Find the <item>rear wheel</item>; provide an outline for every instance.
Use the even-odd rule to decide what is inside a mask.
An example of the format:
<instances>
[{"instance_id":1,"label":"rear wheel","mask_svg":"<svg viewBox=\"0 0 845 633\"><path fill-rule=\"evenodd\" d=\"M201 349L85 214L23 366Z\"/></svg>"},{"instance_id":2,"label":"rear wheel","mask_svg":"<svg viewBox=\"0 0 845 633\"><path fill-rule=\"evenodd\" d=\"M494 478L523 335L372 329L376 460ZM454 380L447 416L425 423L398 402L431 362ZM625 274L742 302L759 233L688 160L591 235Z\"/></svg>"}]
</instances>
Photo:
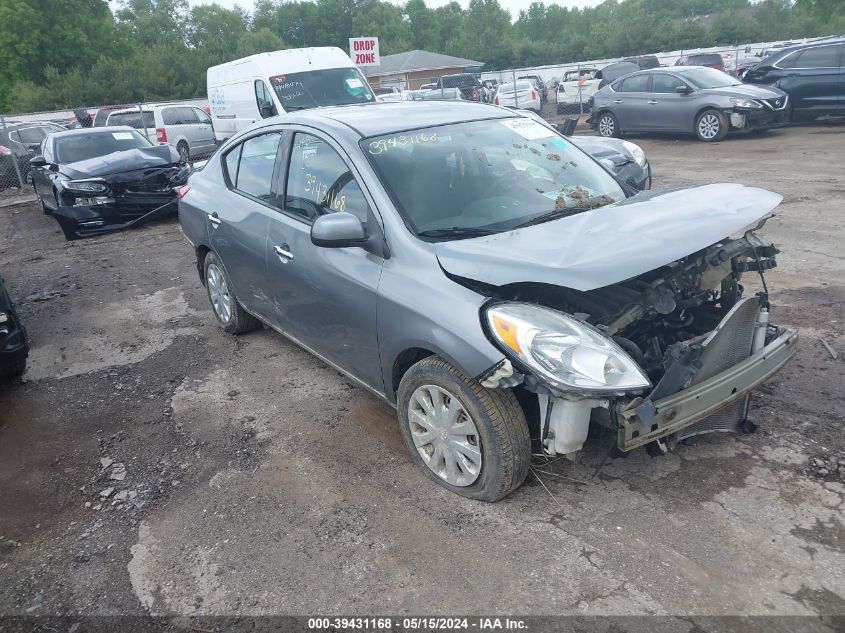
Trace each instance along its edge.
<instances>
[{"instance_id":1,"label":"rear wheel","mask_svg":"<svg viewBox=\"0 0 845 633\"><path fill-rule=\"evenodd\" d=\"M177 145L177 149L182 163L187 163L190 157L189 148L188 144L184 141L180 141Z\"/></svg>"},{"instance_id":2,"label":"rear wheel","mask_svg":"<svg viewBox=\"0 0 845 633\"><path fill-rule=\"evenodd\" d=\"M247 332L256 328L259 324L258 320L243 309L232 289L231 283L225 270L216 255L211 251L206 254L204 265L204 277L208 295L214 313L226 333L237 334Z\"/></svg>"},{"instance_id":3,"label":"rear wheel","mask_svg":"<svg viewBox=\"0 0 845 633\"><path fill-rule=\"evenodd\" d=\"M602 112L599 116L597 122L597 129L601 137L618 138L620 134L619 129L618 122L614 114L610 112Z\"/></svg>"},{"instance_id":4,"label":"rear wheel","mask_svg":"<svg viewBox=\"0 0 845 633\"><path fill-rule=\"evenodd\" d=\"M727 118L722 112L714 109L708 109L701 113L697 118L695 124L695 132L699 140L706 142L715 142L723 140L727 134L729 125Z\"/></svg>"},{"instance_id":5,"label":"rear wheel","mask_svg":"<svg viewBox=\"0 0 845 633\"><path fill-rule=\"evenodd\" d=\"M440 357L430 356L413 365L402 378L397 395L397 404L401 431L414 461L423 468L429 478L453 492L472 499L487 501L499 500L520 486L527 474L530 461L530 440L527 422L513 392L503 389L488 389L466 376Z\"/></svg>"}]
</instances>

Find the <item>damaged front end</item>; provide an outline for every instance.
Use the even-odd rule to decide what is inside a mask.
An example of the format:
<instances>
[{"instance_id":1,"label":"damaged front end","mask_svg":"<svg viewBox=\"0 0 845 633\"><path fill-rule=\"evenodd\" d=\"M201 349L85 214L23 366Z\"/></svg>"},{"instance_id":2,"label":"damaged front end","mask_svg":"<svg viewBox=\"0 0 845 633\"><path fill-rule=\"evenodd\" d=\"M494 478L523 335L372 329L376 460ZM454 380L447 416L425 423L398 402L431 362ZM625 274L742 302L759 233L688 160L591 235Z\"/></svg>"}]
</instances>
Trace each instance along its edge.
<instances>
[{"instance_id":1,"label":"damaged front end","mask_svg":"<svg viewBox=\"0 0 845 633\"><path fill-rule=\"evenodd\" d=\"M177 162L169 165L150 167L100 176L93 178L65 181L59 194L58 207L53 213L67 239L73 240L127 229L176 212L178 199L177 188L185 184L189 174L188 167Z\"/></svg>"},{"instance_id":2,"label":"damaged front end","mask_svg":"<svg viewBox=\"0 0 845 633\"><path fill-rule=\"evenodd\" d=\"M546 283L514 283L499 287L473 286L493 298L486 310L496 318L498 305L544 306L583 324L580 332L576 323L551 345L539 339L546 335L535 318L528 329L504 315L504 326L488 318L490 335L504 350L524 350L526 355L510 354L510 359L481 378L485 387L521 385L539 397L539 436L545 453L572 455L581 448L592 422L617 432L619 450L626 451L655 442L662 450L676 441L704 433L745 430L751 426L747 419L749 393L779 370L796 351L797 331L770 324L764 272L776 266L776 248L753 233L764 224L766 218L738 239L725 239L680 259L624 281L588 290L576 290ZM764 291L746 298L740 280L747 272L760 275ZM594 353L583 353L582 340L594 338L590 331L614 344ZM557 362L573 375L559 382L545 371L561 376ZM624 366L628 358L636 367Z\"/></svg>"}]
</instances>

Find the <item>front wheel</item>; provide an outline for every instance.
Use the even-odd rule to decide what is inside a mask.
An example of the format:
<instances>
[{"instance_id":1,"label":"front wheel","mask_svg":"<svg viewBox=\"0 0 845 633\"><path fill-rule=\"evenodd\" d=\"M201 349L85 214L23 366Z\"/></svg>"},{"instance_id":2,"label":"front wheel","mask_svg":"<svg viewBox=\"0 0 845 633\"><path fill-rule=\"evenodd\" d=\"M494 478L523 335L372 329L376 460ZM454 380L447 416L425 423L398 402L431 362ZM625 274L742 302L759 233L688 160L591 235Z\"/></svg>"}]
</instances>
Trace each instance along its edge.
<instances>
[{"instance_id":1,"label":"front wheel","mask_svg":"<svg viewBox=\"0 0 845 633\"><path fill-rule=\"evenodd\" d=\"M597 123L597 129L600 136L610 138L618 138L620 134L617 118L610 112L604 112L599 115Z\"/></svg>"},{"instance_id":2,"label":"front wheel","mask_svg":"<svg viewBox=\"0 0 845 633\"><path fill-rule=\"evenodd\" d=\"M695 124L695 132L699 140L706 142L717 142L723 140L727 134L729 125L727 118L722 112L714 109L708 109L701 113L697 118Z\"/></svg>"},{"instance_id":3,"label":"front wheel","mask_svg":"<svg viewBox=\"0 0 845 633\"><path fill-rule=\"evenodd\" d=\"M521 485L528 473L531 451L528 424L513 392L503 389L488 389L462 373L440 357L430 356L413 365L402 378L397 395L397 403L401 432L414 460L432 480L457 494L473 499L492 502L501 499Z\"/></svg>"}]
</instances>

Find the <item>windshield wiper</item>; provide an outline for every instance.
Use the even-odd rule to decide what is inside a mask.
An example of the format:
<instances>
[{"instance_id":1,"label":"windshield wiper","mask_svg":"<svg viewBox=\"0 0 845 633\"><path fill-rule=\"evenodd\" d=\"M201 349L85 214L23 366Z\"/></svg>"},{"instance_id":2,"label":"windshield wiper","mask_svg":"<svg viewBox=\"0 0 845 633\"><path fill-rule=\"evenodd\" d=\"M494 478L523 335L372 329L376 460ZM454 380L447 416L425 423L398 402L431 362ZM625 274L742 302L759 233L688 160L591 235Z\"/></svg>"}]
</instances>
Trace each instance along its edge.
<instances>
[{"instance_id":1,"label":"windshield wiper","mask_svg":"<svg viewBox=\"0 0 845 633\"><path fill-rule=\"evenodd\" d=\"M538 224L588 211L597 207L568 207L563 209L556 209L540 215L511 227L511 229L521 228Z\"/></svg>"},{"instance_id":2,"label":"windshield wiper","mask_svg":"<svg viewBox=\"0 0 845 633\"><path fill-rule=\"evenodd\" d=\"M483 236L494 234L498 232L493 230L476 227L455 227L431 229L418 232L417 236L422 237L441 238L439 237L450 238L467 238Z\"/></svg>"}]
</instances>

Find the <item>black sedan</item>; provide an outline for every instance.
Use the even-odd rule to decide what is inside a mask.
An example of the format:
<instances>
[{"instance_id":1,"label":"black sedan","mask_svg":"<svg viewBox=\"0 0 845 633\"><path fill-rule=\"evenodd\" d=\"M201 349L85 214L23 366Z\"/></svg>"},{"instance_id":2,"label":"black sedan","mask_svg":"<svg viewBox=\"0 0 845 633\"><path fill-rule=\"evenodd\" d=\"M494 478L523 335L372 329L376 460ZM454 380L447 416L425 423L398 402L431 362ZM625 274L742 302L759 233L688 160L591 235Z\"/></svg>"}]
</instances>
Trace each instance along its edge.
<instances>
[{"instance_id":1,"label":"black sedan","mask_svg":"<svg viewBox=\"0 0 845 633\"><path fill-rule=\"evenodd\" d=\"M42 154L31 160L33 183L44 213L54 216L68 240L98 235L128 228L177 211L178 187L186 183L189 170L182 162L175 148L169 145L155 145L129 126L80 129L51 134L42 144Z\"/></svg>"},{"instance_id":2,"label":"black sedan","mask_svg":"<svg viewBox=\"0 0 845 633\"><path fill-rule=\"evenodd\" d=\"M26 331L15 310L4 284L4 280L0 276L0 379L4 379L19 375L24 371L29 350L29 342Z\"/></svg>"}]
</instances>

